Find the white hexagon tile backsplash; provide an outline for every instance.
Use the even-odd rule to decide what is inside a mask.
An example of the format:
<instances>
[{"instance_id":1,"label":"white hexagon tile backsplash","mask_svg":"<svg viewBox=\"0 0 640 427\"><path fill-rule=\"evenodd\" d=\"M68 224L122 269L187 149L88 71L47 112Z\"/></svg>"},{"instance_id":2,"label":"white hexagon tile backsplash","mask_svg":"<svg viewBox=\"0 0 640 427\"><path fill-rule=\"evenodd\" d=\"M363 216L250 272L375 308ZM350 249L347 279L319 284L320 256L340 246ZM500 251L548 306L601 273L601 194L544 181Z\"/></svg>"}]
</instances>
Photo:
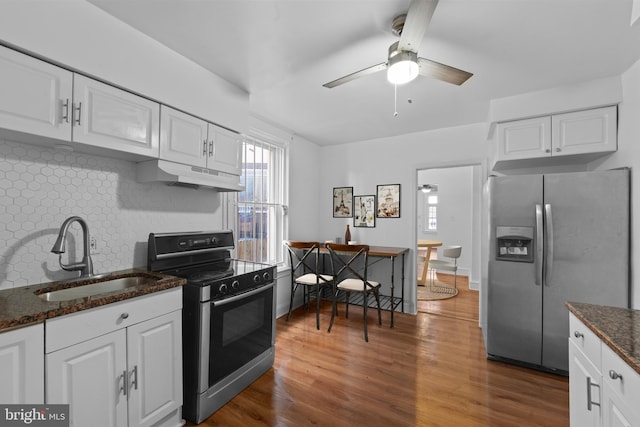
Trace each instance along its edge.
<instances>
[{"instance_id":1,"label":"white hexagon tile backsplash","mask_svg":"<svg viewBox=\"0 0 640 427\"><path fill-rule=\"evenodd\" d=\"M149 232L161 232L221 229L221 195L213 191L171 187L159 183L145 184L136 182L134 162L9 141L0 139L0 289L22 286L74 277L79 273L62 271L59 265L58 256L50 252L61 225L67 217L76 215L85 219L97 244L97 253L92 255L95 274L134 267L146 267L146 243ZM80 227L75 222L70 229L66 253L62 255L65 263L80 260L82 253L82 235Z\"/></svg>"}]
</instances>

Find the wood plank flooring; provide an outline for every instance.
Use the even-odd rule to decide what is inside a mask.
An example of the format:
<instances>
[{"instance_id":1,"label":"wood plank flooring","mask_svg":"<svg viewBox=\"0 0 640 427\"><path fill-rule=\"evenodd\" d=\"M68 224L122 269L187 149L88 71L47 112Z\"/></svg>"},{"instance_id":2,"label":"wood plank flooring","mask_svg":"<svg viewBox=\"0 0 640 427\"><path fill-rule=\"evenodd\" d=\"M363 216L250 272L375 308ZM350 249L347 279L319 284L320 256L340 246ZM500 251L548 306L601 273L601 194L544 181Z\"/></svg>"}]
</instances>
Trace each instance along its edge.
<instances>
[{"instance_id":1,"label":"wood plank flooring","mask_svg":"<svg viewBox=\"0 0 640 427\"><path fill-rule=\"evenodd\" d=\"M569 426L568 379L563 377L487 360L481 332L476 319L452 317L452 309L441 308L439 314L419 313L415 315L396 313L395 328L389 329L389 312L383 312L383 326L377 326L375 310L369 310L369 344L363 340L362 316L359 308L350 309L350 318L345 320L343 307L330 334L326 332L330 317L330 303L322 302L321 330L316 330L314 312L297 309L288 323L281 317L277 322L276 358L274 367L203 423L207 426L444 426L554 426ZM442 301L453 304L455 299Z\"/></svg>"}]
</instances>

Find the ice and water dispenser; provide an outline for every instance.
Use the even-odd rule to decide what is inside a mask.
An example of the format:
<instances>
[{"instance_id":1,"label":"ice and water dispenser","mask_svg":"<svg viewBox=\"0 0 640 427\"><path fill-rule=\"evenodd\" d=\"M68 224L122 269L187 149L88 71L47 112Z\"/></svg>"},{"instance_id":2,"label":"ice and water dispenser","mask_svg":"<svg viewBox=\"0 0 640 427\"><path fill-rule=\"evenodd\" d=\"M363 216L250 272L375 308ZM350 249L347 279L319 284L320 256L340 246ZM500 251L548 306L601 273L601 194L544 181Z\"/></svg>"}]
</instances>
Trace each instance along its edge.
<instances>
[{"instance_id":1,"label":"ice and water dispenser","mask_svg":"<svg viewBox=\"0 0 640 427\"><path fill-rule=\"evenodd\" d=\"M496 259L505 261L534 262L534 227L496 226Z\"/></svg>"}]
</instances>

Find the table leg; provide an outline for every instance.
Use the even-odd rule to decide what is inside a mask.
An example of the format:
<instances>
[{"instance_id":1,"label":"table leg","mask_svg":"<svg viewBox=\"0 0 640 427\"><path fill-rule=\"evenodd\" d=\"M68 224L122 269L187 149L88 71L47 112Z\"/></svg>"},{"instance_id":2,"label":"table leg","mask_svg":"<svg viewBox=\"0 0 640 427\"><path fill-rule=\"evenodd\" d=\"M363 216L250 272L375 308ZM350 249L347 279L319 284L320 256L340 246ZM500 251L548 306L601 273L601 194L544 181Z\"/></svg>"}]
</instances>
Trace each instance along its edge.
<instances>
[{"instance_id":1,"label":"table leg","mask_svg":"<svg viewBox=\"0 0 640 427\"><path fill-rule=\"evenodd\" d=\"M431 246L427 246L427 251L425 259L423 266L423 269L421 277L418 281L419 286L420 285L425 285L426 287L426 277L428 270L428 266L431 254L432 248Z\"/></svg>"},{"instance_id":2,"label":"table leg","mask_svg":"<svg viewBox=\"0 0 640 427\"><path fill-rule=\"evenodd\" d=\"M395 261L394 263L395 258L392 256L390 257L391 265L391 317L390 328L394 328L394 310L395 312L394 303L394 273Z\"/></svg>"}]
</instances>

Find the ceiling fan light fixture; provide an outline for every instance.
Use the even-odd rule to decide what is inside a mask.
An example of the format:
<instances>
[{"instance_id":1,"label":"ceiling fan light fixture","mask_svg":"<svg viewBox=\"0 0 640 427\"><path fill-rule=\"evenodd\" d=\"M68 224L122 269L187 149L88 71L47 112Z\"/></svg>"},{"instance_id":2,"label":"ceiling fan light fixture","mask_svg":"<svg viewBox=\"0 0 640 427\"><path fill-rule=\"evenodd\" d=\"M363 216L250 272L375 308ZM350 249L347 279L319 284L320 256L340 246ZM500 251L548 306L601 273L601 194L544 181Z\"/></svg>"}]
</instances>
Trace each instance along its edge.
<instances>
[{"instance_id":1,"label":"ceiling fan light fixture","mask_svg":"<svg viewBox=\"0 0 640 427\"><path fill-rule=\"evenodd\" d=\"M415 79L419 73L419 66L417 62L417 55L415 52L407 51L396 51L395 54L389 57L387 72L387 78L390 83L397 85L407 83Z\"/></svg>"}]
</instances>

